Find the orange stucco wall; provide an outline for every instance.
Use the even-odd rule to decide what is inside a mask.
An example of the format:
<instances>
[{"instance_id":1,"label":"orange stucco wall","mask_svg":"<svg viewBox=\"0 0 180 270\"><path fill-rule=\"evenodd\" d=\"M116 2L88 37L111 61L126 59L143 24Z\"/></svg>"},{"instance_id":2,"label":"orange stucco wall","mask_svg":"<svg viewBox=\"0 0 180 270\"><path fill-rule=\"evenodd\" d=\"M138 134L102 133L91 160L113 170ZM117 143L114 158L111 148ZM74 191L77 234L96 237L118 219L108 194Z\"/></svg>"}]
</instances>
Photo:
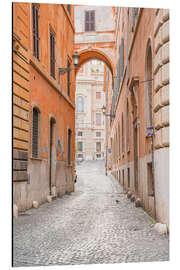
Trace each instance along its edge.
<instances>
[{"instance_id":1,"label":"orange stucco wall","mask_svg":"<svg viewBox=\"0 0 180 270\"><path fill-rule=\"evenodd\" d=\"M18 74L14 69L13 78L15 82L13 86L14 96L14 101L17 102L17 95L22 95L22 102L18 104L18 109L14 108L14 116L21 118L26 118L26 126L22 124L27 130L26 137L22 137L25 131L21 132L20 128L14 131L13 137L19 148L28 151L28 163L26 171L28 175L25 180L14 184L14 203L18 205L20 211L32 207L32 202L36 199L40 204L46 201L51 189L54 188L57 196L59 192L63 195L66 191L74 191L74 185L73 179L74 171L75 147L75 118L75 74L73 69L70 74L70 93L68 96L67 87L67 74L59 76L58 68L66 68L68 59L71 63L72 68L72 56L74 52L74 9L71 4L71 15L67 9L67 5L49 4L37 4L39 12L39 61L33 54L32 4L14 3L13 15L13 32L19 35L20 42L23 42L24 56L20 58L23 65L22 74ZM32 113L34 107L38 108L39 112L38 154L37 158L32 157ZM50 27L55 35L55 80L50 74ZM55 119L52 150L51 175L51 185L50 181L50 118ZM71 164L67 163L68 141L68 129L72 130L71 141ZM17 52L12 60L17 61ZM14 130L16 127L18 122L14 120ZM22 56L22 47L18 55Z\"/></svg>"}]
</instances>

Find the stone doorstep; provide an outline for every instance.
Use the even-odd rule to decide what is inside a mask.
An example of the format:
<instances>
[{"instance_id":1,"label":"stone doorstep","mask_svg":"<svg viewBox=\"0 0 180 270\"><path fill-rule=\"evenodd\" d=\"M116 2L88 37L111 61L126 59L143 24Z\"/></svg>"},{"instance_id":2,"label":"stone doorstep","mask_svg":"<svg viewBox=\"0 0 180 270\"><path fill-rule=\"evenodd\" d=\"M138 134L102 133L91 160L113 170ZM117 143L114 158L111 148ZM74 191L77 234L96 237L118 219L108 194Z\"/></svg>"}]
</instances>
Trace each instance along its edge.
<instances>
[{"instance_id":1,"label":"stone doorstep","mask_svg":"<svg viewBox=\"0 0 180 270\"><path fill-rule=\"evenodd\" d=\"M156 232L161 235L166 234L167 236L168 232L168 229L166 224L158 223L156 223L153 227Z\"/></svg>"}]
</instances>

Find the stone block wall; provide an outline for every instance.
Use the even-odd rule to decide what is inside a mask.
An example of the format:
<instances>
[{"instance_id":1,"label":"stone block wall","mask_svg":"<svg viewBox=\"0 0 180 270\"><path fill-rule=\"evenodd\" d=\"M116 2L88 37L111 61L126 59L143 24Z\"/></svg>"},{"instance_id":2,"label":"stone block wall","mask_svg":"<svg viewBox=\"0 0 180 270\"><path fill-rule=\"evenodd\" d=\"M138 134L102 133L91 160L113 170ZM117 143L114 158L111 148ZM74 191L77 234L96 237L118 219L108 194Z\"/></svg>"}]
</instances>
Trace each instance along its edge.
<instances>
[{"instance_id":1,"label":"stone block wall","mask_svg":"<svg viewBox=\"0 0 180 270\"><path fill-rule=\"evenodd\" d=\"M18 203L16 204L23 205L21 210L25 210L26 205L22 203L25 201L26 195L26 186L28 179L27 169L28 163L28 146L29 141L28 137L29 131L29 93L30 89L29 74L29 56L28 52L29 46L29 26L28 22L29 18L29 5L25 3L13 3L13 190L14 194L13 203Z\"/></svg>"},{"instance_id":2,"label":"stone block wall","mask_svg":"<svg viewBox=\"0 0 180 270\"><path fill-rule=\"evenodd\" d=\"M155 50L154 69L154 88L155 92L153 103L154 118L155 136L155 151L154 158L155 160L154 165L155 191L156 215L156 219L162 223L166 223L169 228L169 123L169 85L170 81L169 76L169 9L157 9L154 27Z\"/></svg>"},{"instance_id":3,"label":"stone block wall","mask_svg":"<svg viewBox=\"0 0 180 270\"><path fill-rule=\"evenodd\" d=\"M169 10L165 9L159 9L156 13L156 17L154 25L155 48L154 71L154 88L156 92L154 99L154 106L155 132L155 148L157 149L165 147L169 147Z\"/></svg>"}]
</instances>

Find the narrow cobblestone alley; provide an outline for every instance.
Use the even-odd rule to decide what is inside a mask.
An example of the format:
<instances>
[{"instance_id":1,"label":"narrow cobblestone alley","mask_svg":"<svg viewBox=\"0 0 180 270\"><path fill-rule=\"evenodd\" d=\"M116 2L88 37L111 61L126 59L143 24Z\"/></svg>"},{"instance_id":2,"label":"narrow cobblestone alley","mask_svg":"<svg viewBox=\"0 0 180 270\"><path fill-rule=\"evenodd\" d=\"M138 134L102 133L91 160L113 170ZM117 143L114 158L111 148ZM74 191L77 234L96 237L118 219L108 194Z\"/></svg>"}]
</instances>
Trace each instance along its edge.
<instances>
[{"instance_id":1,"label":"narrow cobblestone alley","mask_svg":"<svg viewBox=\"0 0 180 270\"><path fill-rule=\"evenodd\" d=\"M14 219L13 240L13 244L14 266L56 265L91 264L156 261L165 261L169 259L168 242L168 236L163 235L159 235L152 229L152 219L144 212L142 208L135 208L134 204L123 194L123 190L114 178L109 176L105 176L104 161L86 161L77 167L78 179L75 188L75 192L58 199L49 204L47 203L42 205L37 209L30 209L16 219Z\"/></svg>"}]
</instances>

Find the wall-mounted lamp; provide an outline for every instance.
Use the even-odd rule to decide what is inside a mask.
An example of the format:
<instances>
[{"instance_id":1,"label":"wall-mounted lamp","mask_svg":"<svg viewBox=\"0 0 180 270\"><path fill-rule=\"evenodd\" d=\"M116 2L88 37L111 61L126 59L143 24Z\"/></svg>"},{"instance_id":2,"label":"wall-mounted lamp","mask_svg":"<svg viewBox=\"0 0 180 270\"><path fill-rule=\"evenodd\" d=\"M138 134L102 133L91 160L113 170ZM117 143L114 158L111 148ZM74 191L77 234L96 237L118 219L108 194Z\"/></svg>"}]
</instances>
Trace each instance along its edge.
<instances>
[{"instance_id":1,"label":"wall-mounted lamp","mask_svg":"<svg viewBox=\"0 0 180 270\"><path fill-rule=\"evenodd\" d=\"M111 118L115 118L115 114L106 114L106 107L104 106L103 105L102 110L103 114L106 116L110 116Z\"/></svg>"},{"instance_id":2,"label":"wall-mounted lamp","mask_svg":"<svg viewBox=\"0 0 180 270\"><path fill-rule=\"evenodd\" d=\"M74 68L59 68L59 75L61 75L66 73L72 70L76 70L79 63L79 59L80 57L76 51L75 54L72 56L73 60Z\"/></svg>"}]
</instances>

